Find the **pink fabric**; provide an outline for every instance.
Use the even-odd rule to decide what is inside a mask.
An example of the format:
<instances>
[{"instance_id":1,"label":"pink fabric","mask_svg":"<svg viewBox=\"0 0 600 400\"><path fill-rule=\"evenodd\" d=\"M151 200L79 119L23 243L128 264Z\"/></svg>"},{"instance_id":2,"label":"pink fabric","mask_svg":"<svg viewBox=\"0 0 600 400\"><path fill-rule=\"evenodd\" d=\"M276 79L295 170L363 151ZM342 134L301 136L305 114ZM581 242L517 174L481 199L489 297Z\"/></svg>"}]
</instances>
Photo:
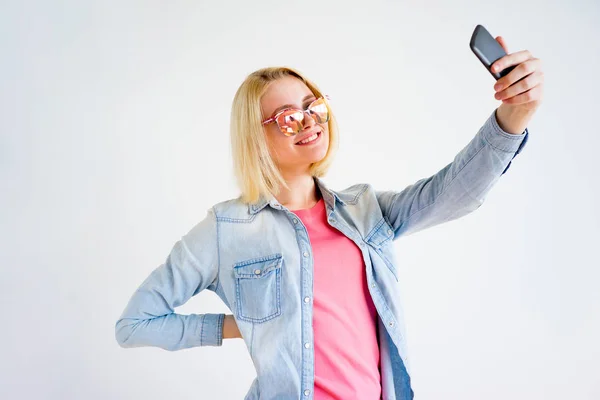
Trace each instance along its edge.
<instances>
[{"instance_id":1,"label":"pink fabric","mask_svg":"<svg viewBox=\"0 0 600 400\"><path fill-rule=\"evenodd\" d=\"M293 211L306 226L313 251L314 261L314 284L313 317L315 364L315 376L314 399L318 400L343 399L379 400L381 396L380 371L380 358L377 334L377 313L368 290L366 279L365 266L360 249L355 243L327 222L325 204L322 197L313 208Z\"/></svg>"}]
</instances>

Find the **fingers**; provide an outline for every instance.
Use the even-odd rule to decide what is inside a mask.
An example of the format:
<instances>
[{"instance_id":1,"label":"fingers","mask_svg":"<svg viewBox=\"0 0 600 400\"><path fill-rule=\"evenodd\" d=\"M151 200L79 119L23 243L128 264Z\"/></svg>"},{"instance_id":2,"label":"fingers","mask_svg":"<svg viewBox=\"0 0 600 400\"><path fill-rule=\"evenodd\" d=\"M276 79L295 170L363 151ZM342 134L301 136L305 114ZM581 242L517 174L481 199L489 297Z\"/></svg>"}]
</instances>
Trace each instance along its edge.
<instances>
[{"instance_id":1,"label":"fingers","mask_svg":"<svg viewBox=\"0 0 600 400\"><path fill-rule=\"evenodd\" d=\"M506 43L503 37L499 36L495 38L502 47L507 54L509 53L508 48L507 49Z\"/></svg>"},{"instance_id":2,"label":"fingers","mask_svg":"<svg viewBox=\"0 0 600 400\"><path fill-rule=\"evenodd\" d=\"M522 87L523 91L529 88L523 88L521 81L526 77L536 72L541 72L541 60L537 58L531 58L518 65L508 74L497 81L494 86L495 92L500 92L508 88L512 91L508 94L519 94L514 92L514 90ZM517 81L520 85L514 85Z\"/></svg>"},{"instance_id":3,"label":"fingers","mask_svg":"<svg viewBox=\"0 0 600 400\"><path fill-rule=\"evenodd\" d=\"M503 100L503 104L509 104L513 105L529 103L535 104L539 103L542 99L543 85L536 85L536 86L516 96Z\"/></svg>"},{"instance_id":4,"label":"fingers","mask_svg":"<svg viewBox=\"0 0 600 400\"><path fill-rule=\"evenodd\" d=\"M535 71L511 86L504 90L495 94L495 98L499 100L504 100L516 96L529 90L542 83L543 81L543 71Z\"/></svg>"},{"instance_id":5,"label":"fingers","mask_svg":"<svg viewBox=\"0 0 600 400\"><path fill-rule=\"evenodd\" d=\"M494 86L495 94L495 99L502 100L503 104L519 105L521 104L527 109L533 109L539 105L543 97L544 77L541 60L532 56L531 52L527 50L520 51L510 54L505 41L500 35L496 39L506 52L507 54L494 62L491 67L491 71L495 73L499 72L511 66L515 66L509 73L497 80Z\"/></svg>"},{"instance_id":6,"label":"fingers","mask_svg":"<svg viewBox=\"0 0 600 400\"><path fill-rule=\"evenodd\" d=\"M516 52L502 57L493 63L491 67L492 72L499 72L506 68L510 66L517 65L531 58L533 58L531 54L528 50L521 50L523 51Z\"/></svg>"}]
</instances>

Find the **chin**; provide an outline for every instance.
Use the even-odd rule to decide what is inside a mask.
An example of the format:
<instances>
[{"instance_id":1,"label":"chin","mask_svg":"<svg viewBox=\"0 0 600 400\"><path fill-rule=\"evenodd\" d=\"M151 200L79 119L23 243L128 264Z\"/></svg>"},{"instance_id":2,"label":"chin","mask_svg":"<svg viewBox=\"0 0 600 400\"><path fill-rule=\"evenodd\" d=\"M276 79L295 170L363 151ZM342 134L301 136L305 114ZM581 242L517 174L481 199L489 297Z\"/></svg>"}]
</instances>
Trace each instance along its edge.
<instances>
[{"instance_id":1,"label":"chin","mask_svg":"<svg viewBox=\"0 0 600 400\"><path fill-rule=\"evenodd\" d=\"M325 157L327 153L327 149L323 150L325 151L321 151L315 152L315 156L310 158L309 163L316 163L322 161Z\"/></svg>"}]
</instances>

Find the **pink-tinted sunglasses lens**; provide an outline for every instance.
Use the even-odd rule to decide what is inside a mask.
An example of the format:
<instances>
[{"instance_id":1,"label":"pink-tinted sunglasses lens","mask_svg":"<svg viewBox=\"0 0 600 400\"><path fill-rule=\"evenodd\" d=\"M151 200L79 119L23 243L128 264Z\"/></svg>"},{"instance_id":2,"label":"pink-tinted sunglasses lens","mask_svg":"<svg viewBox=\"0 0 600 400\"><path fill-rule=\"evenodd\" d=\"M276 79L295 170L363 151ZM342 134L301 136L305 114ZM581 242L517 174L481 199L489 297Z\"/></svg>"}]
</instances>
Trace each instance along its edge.
<instances>
[{"instance_id":1,"label":"pink-tinted sunglasses lens","mask_svg":"<svg viewBox=\"0 0 600 400\"><path fill-rule=\"evenodd\" d=\"M295 109L291 109L283 112L277 119L277 123L281 132L288 136L294 135L301 131L303 127L304 114L301 110ZM309 108L309 112L316 123L321 124L328 122L329 118L329 110L324 99L321 98L315 101Z\"/></svg>"}]
</instances>

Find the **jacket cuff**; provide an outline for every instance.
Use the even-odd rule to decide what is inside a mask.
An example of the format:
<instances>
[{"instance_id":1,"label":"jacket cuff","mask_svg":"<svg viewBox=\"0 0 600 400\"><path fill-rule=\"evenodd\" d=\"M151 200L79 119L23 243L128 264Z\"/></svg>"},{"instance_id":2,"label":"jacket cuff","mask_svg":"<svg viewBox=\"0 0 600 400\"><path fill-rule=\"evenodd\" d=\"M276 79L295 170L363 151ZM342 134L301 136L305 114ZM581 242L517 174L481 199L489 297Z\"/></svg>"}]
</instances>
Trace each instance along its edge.
<instances>
[{"instance_id":1,"label":"jacket cuff","mask_svg":"<svg viewBox=\"0 0 600 400\"><path fill-rule=\"evenodd\" d=\"M484 124L484 138L494 148L501 151L514 153L518 150L522 142L527 135L527 128L522 134L512 134L505 131L499 126L496 116L496 109L495 109Z\"/></svg>"},{"instance_id":2,"label":"jacket cuff","mask_svg":"<svg viewBox=\"0 0 600 400\"><path fill-rule=\"evenodd\" d=\"M224 313L216 314L211 314L207 313L201 315L199 327L200 331L199 333L200 337L200 346L221 346L223 339L223 326L225 314Z\"/></svg>"}]
</instances>

